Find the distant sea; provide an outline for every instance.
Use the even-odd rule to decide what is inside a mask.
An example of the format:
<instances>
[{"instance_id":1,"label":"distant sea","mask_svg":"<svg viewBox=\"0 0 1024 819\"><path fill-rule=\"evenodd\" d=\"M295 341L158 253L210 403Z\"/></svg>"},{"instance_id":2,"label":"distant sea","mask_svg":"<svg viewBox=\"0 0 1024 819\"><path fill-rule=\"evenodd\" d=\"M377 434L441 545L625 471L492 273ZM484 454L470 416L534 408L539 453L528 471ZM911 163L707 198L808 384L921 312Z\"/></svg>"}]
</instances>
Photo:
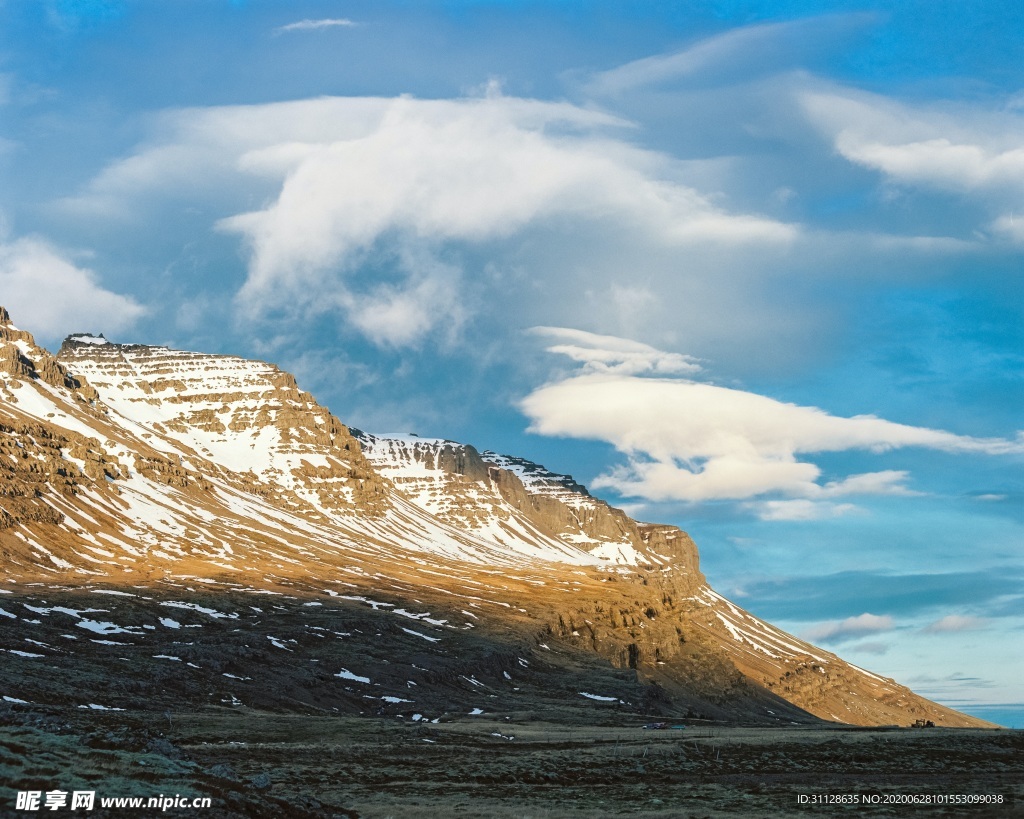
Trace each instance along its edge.
<instances>
[{"instance_id":1,"label":"distant sea","mask_svg":"<svg viewBox=\"0 0 1024 819\"><path fill-rule=\"evenodd\" d=\"M998 724L1007 728L1024 729L1024 703L1011 703L1009 704L975 705L965 705L953 706L964 713Z\"/></svg>"}]
</instances>

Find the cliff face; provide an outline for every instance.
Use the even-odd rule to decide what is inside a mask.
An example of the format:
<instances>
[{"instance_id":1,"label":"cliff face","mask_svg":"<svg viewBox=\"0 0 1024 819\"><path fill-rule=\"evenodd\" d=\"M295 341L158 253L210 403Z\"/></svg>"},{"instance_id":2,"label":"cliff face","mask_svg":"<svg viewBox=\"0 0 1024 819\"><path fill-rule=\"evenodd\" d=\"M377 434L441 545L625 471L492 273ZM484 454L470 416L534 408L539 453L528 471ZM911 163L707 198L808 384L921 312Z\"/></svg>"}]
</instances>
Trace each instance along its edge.
<instances>
[{"instance_id":1,"label":"cliff face","mask_svg":"<svg viewBox=\"0 0 1024 819\"><path fill-rule=\"evenodd\" d=\"M58 355L60 362L79 377L90 379L102 393L105 405L125 419L140 421L188 456L201 458L218 469L228 481L243 475L250 483L251 491L316 496L316 505L335 510L351 509L362 515L378 515L387 508L387 490L363 456L349 430L307 393L300 390L292 376L271 365L227 356L203 355L141 345L115 345L100 337L83 334L66 338Z\"/></svg>"},{"instance_id":2,"label":"cliff face","mask_svg":"<svg viewBox=\"0 0 1024 819\"><path fill-rule=\"evenodd\" d=\"M700 572L695 543L676 527L640 523L592 496L579 483L530 462L449 441L406 436L378 436L349 429L272 364L109 341L86 333L69 337L54 358L1 312L0 317L0 581L13 590L32 582L49 589L106 585L189 588L202 583L206 600L219 592L290 593L317 600L367 601L429 624L440 633L478 629L501 658L498 680L519 651L550 652L607 663L649 687L649 709L756 721L826 719L864 724L909 723L920 717L951 725L979 724L767 625L713 592Z\"/></svg>"},{"instance_id":3,"label":"cliff face","mask_svg":"<svg viewBox=\"0 0 1024 819\"><path fill-rule=\"evenodd\" d=\"M38 380L48 385L73 391L85 401L93 401L96 397L96 393L84 380L70 376L65 368L47 351L37 345L31 333L18 329L13 323L7 310L0 306L0 371L14 377L10 384L15 387L23 380ZM10 394L6 392L5 397L9 400L13 400Z\"/></svg>"},{"instance_id":4,"label":"cliff face","mask_svg":"<svg viewBox=\"0 0 1024 819\"><path fill-rule=\"evenodd\" d=\"M675 575L689 577L691 591L704 582L699 572L697 551L689 537L675 527L638 524L622 512L595 498L568 476L558 475L535 463L490 452L479 453L474 447L446 440L407 435L376 436L358 430L357 436L369 461L404 496L425 511L465 531L505 541L527 539L562 554L599 566L671 566Z\"/></svg>"}]
</instances>

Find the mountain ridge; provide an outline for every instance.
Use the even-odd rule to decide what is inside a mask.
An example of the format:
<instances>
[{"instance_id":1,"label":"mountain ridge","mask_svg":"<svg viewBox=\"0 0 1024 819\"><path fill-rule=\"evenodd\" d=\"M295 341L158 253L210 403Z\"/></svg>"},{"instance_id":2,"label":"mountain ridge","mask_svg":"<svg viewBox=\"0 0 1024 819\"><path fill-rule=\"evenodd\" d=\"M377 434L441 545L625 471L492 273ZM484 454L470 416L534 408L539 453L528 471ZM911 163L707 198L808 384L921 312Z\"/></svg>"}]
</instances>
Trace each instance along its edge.
<instances>
[{"instance_id":1,"label":"mountain ridge","mask_svg":"<svg viewBox=\"0 0 1024 819\"><path fill-rule=\"evenodd\" d=\"M54 357L1 312L0 317L0 544L5 591L24 590L29 583L84 589L104 585L199 589L205 595L243 591L293 595L314 603L369 600L390 610L429 606L437 640L455 640L454 632L485 627L502 653L527 644L531 657L561 652L565 663L607 663L650 688L648 702L669 713L699 712L721 719L773 722L820 719L872 726L929 719L938 724L976 726L988 724L922 699L907 689L772 627L712 591L700 571L696 544L677 527L635 522L572 480L528 461L441 439L376 435L351 429L299 388L292 376L264 362L142 345L119 345L85 332L69 336Z\"/></svg>"}]
</instances>

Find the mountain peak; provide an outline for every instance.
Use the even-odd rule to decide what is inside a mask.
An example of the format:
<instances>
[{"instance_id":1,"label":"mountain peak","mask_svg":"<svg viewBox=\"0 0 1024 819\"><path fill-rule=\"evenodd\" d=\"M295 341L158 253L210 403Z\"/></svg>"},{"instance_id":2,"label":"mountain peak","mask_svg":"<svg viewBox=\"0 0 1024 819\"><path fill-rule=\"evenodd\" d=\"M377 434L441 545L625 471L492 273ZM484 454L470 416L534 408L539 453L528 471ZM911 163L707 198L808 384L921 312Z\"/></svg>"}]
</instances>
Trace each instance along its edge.
<instances>
[{"instance_id":1,"label":"mountain peak","mask_svg":"<svg viewBox=\"0 0 1024 819\"><path fill-rule=\"evenodd\" d=\"M31 333L20 329L14 324L9 312L6 308L0 306L0 341L15 342L20 341L25 342L34 347L35 343L34 339Z\"/></svg>"},{"instance_id":2,"label":"mountain peak","mask_svg":"<svg viewBox=\"0 0 1024 819\"><path fill-rule=\"evenodd\" d=\"M96 396L84 379L72 378L53 355L38 345L30 332L19 329L13 324L9 312L0 306L0 372L11 376L14 380L41 381L53 387L64 388L77 392L78 396L87 401L93 400ZM4 384L4 394L14 400L10 390Z\"/></svg>"},{"instance_id":3,"label":"mountain peak","mask_svg":"<svg viewBox=\"0 0 1024 819\"><path fill-rule=\"evenodd\" d=\"M62 348L66 345L84 344L87 345L108 345L112 343L102 334L96 335L89 333L75 333L67 336L62 344Z\"/></svg>"}]
</instances>

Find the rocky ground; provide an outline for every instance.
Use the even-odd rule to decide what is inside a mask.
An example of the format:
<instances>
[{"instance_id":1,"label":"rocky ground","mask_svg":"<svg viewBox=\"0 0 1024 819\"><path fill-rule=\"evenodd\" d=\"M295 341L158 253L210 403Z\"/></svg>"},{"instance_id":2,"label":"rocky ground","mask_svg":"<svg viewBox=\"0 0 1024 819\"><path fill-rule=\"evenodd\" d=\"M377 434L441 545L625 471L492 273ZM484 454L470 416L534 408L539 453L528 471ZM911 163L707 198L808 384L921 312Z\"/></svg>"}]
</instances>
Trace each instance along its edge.
<instances>
[{"instance_id":1,"label":"rocky ground","mask_svg":"<svg viewBox=\"0 0 1024 819\"><path fill-rule=\"evenodd\" d=\"M1024 815L1024 733L971 729L863 729L826 724L797 709L781 711L768 699L746 704L671 697L629 668L618 668L514 616L490 624L470 608L441 609L436 601L273 593L268 590L211 591L185 586L105 589L24 588L0 599L0 816L31 815L14 809L17 790L95 790L99 796L208 795L213 803L203 816L522 817L674 817L879 815L986 816ZM988 794L1002 803L918 805L883 800ZM824 804L822 799L857 796L856 805ZM97 809L88 815L124 815L126 811ZM167 811L167 815L195 815L192 809ZM654 720L669 727L644 730Z\"/></svg>"},{"instance_id":2,"label":"rocky ground","mask_svg":"<svg viewBox=\"0 0 1024 819\"><path fill-rule=\"evenodd\" d=\"M94 789L101 795L209 795L213 806L203 816L498 817L753 817L861 815L882 816L986 817L1024 815L1024 737L1020 732L965 729L844 729L832 727L766 728L690 724L684 729L645 730L630 719L628 725L588 725L580 713L574 722L551 723L522 716L448 717L441 723L424 725L391 717L284 714L246 708L211 708L171 715L143 710L95 713L7 705L0 729L0 816L12 815L16 789ZM1002 799L997 805L907 805L883 800L945 797L952 794L983 794ZM856 805L799 804L801 795L817 800L853 795L861 801ZM198 810L171 811L171 815L194 815ZM97 811L89 815L119 815L122 811Z\"/></svg>"}]
</instances>

